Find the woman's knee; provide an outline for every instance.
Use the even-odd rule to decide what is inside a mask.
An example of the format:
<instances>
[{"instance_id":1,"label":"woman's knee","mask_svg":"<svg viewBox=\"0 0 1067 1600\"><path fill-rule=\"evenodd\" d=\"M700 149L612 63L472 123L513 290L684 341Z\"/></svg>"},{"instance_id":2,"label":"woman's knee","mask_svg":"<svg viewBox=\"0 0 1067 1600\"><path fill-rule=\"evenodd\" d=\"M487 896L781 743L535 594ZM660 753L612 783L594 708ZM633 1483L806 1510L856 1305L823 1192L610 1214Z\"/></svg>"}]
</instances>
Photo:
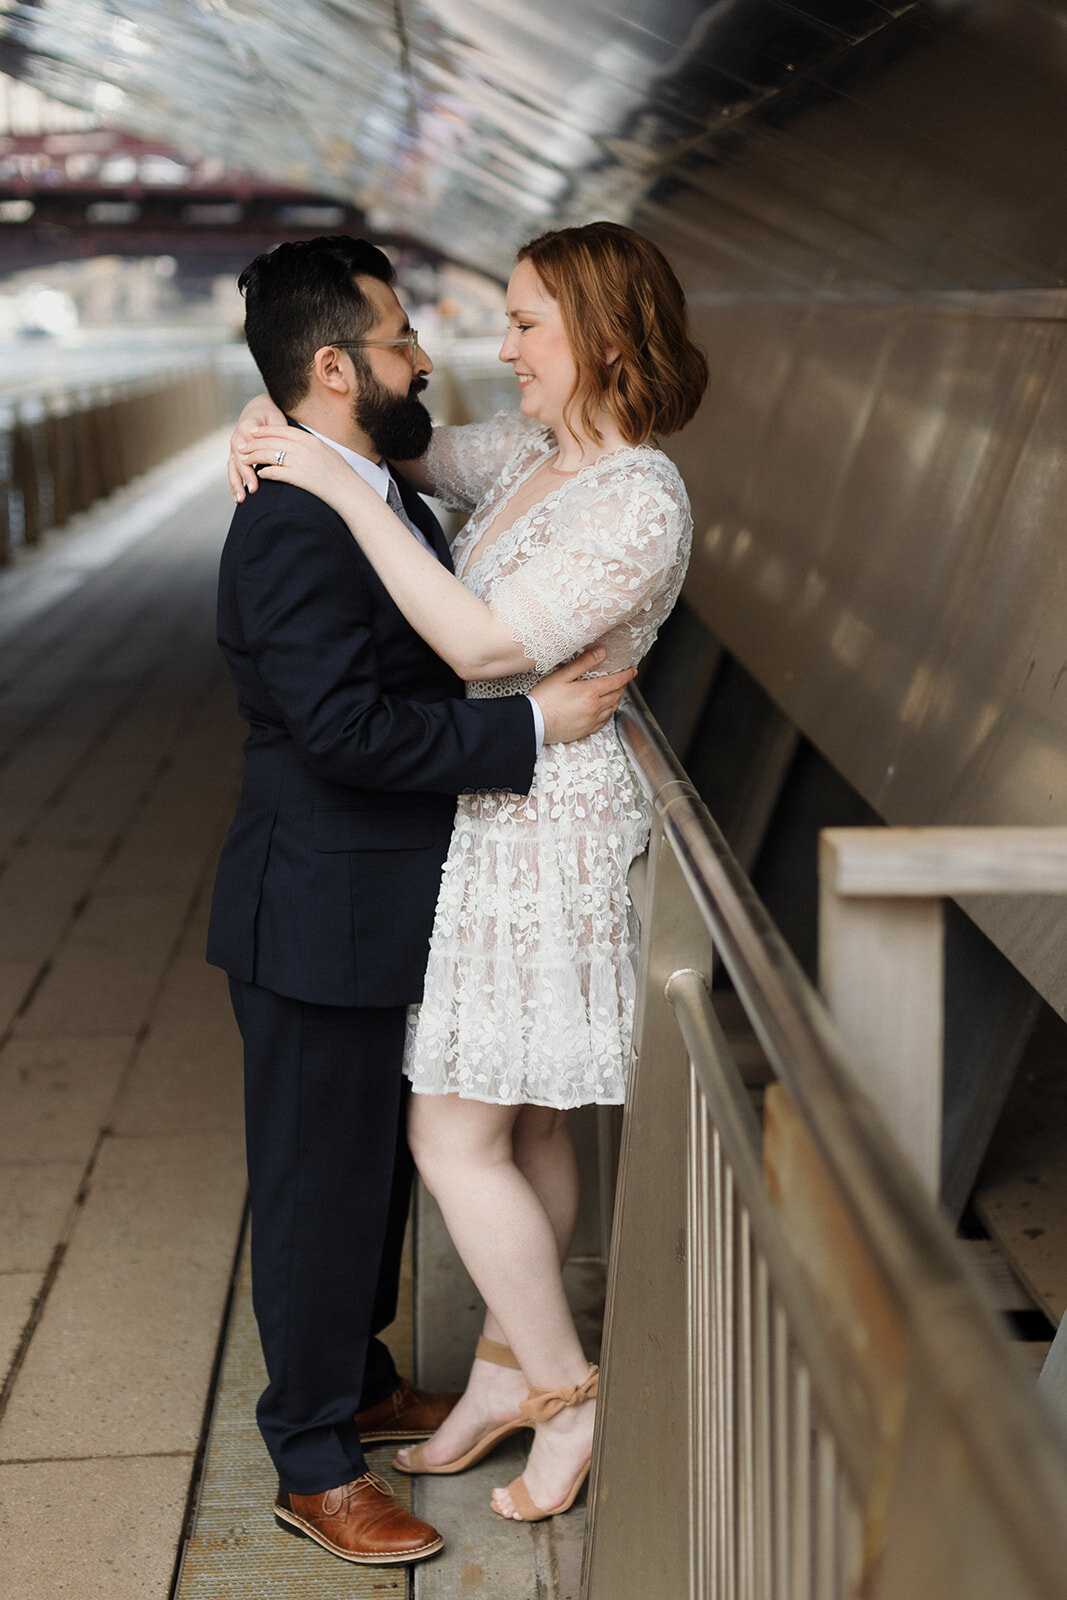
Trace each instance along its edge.
<instances>
[{"instance_id":1,"label":"woman's knee","mask_svg":"<svg viewBox=\"0 0 1067 1600\"><path fill-rule=\"evenodd\" d=\"M430 1193L435 1194L440 1183L469 1169L478 1169L511 1159L511 1107L484 1106L479 1102L464 1101L454 1096L413 1096L408 1121L408 1141L419 1172Z\"/></svg>"}]
</instances>

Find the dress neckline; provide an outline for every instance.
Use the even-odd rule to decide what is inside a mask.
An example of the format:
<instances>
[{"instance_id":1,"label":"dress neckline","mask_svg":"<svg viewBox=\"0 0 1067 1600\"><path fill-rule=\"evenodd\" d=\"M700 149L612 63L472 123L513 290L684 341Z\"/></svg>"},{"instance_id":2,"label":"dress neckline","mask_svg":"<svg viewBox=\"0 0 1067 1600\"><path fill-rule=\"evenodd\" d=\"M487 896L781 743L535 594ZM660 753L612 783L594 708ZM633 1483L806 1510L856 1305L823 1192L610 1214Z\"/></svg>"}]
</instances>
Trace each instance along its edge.
<instances>
[{"instance_id":1,"label":"dress neckline","mask_svg":"<svg viewBox=\"0 0 1067 1600\"><path fill-rule=\"evenodd\" d=\"M543 456L542 461L556 476L566 480L573 479L590 470L625 453L649 450L661 454L660 447L649 440L638 444L622 444L593 458L577 468L564 471L553 466L551 456ZM558 456L558 442L554 447L554 453ZM545 444L550 443L550 438L546 437ZM546 430L550 437L555 437L550 435L550 430Z\"/></svg>"},{"instance_id":2,"label":"dress neckline","mask_svg":"<svg viewBox=\"0 0 1067 1600\"><path fill-rule=\"evenodd\" d=\"M563 492L585 474L604 463L624 454L647 450L661 454L659 447L650 443L643 443L636 445L624 444L604 453L569 473L555 472L560 481L511 523L499 531L484 551L473 561L471 557L484 537L484 531L473 541L455 575L462 581L476 568L490 557L502 539L512 532L538 509ZM546 465L552 470L549 457L542 452L520 473L495 515L500 514L521 487L541 465ZM550 430L545 428L542 435L542 445L558 449Z\"/></svg>"}]
</instances>

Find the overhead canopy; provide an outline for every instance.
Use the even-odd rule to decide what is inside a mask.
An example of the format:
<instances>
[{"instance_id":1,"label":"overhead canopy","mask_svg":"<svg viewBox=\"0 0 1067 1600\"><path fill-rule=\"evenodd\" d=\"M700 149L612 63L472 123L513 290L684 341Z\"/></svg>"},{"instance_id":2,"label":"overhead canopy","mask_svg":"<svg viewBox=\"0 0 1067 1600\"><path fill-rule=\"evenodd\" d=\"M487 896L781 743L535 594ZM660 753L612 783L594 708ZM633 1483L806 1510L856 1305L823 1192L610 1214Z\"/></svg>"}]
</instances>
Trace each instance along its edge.
<instances>
[{"instance_id":1,"label":"overhead canopy","mask_svg":"<svg viewBox=\"0 0 1067 1600\"><path fill-rule=\"evenodd\" d=\"M602 216L628 221L645 196L683 172L699 153L718 161L750 127L825 92L825 73L839 74L884 45L907 42L897 19L914 8L913 0L658 0L536 0L172 0L0 0L1 62L58 99L90 108L114 125L359 204L376 230L423 238L456 258L505 274L516 243L550 226Z\"/></svg>"}]
</instances>

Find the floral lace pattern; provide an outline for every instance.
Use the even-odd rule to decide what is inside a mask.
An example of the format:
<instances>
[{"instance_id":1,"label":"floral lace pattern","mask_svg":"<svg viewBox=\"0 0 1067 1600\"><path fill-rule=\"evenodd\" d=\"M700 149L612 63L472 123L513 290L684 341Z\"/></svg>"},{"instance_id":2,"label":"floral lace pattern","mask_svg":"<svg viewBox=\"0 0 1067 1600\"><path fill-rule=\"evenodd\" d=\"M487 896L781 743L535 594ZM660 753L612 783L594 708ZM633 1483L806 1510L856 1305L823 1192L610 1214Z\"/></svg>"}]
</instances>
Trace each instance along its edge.
<instances>
[{"instance_id":1,"label":"floral lace pattern","mask_svg":"<svg viewBox=\"0 0 1067 1600\"><path fill-rule=\"evenodd\" d=\"M636 930L626 888L627 869L648 840L649 812L612 725L585 740L541 750L529 795L486 793L461 796L437 906L422 1006L411 1009L404 1069L416 1092L449 1093L496 1103L566 1107L623 1101L630 1047L635 986ZM454 546L455 566L466 584L505 618L532 661L528 675L467 685L470 696L489 697L528 691L542 675L597 640L607 648L604 673L641 660L678 596L688 559L692 529L688 501L677 470L662 452L646 446L615 450L571 477L503 530L467 570L468 557L517 486L556 448L550 433L518 415L503 415L484 425L436 430L427 464L442 497L473 513Z\"/></svg>"}]
</instances>

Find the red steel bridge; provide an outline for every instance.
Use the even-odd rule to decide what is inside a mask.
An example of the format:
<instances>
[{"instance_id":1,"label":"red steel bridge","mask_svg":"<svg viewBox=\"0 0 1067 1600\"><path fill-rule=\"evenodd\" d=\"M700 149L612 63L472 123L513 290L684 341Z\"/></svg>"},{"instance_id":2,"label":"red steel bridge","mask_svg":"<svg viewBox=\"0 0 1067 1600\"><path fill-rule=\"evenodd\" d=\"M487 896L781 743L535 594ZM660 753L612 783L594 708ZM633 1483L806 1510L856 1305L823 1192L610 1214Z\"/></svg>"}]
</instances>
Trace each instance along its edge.
<instances>
[{"instance_id":1,"label":"red steel bridge","mask_svg":"<svg viewBox=\"0 0 1067 1600\"><path fill-rule=\"evenodd\" d=\"M161 144L142 141L117 132L99 129L82 132L0 136L0 272L30 269L50 263L109 254L130 257L167 254L176 257L184 274L221 273L238 269L254 254L286 238L300 238L319 233L369 233L365 214L344 199L269 180L227 167L218 160L185 155ZM390 236L389 242L403 246L411 241Z\"/></svg>"}]
</instances>

